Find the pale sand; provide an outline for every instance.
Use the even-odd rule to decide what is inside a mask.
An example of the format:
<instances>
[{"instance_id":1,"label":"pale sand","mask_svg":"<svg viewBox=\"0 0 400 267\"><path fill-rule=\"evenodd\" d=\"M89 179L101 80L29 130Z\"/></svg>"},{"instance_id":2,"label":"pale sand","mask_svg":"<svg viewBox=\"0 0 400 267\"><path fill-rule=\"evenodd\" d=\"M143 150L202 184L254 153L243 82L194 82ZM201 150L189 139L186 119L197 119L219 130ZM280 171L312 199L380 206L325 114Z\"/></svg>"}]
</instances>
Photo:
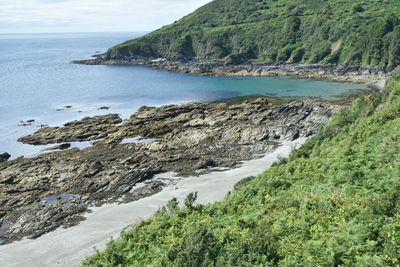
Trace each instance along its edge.
<instances>
[{"instance_id":1,"label":"pale sand","mask_svg":"<svg viewBox=\"0 0 400 267\"><path fill-rule=\"evenodd\" d=\"M220 172L215 172L200 176L180 179L176 177L176 185L169 186L159 193L147 198L121 205L113 204L105 205L99 208L93 208L93 212L86 215L87 219L77 226L66 229L60 229L44 235L34 240L24 240L0 247L0 266L76 266L87 256L95 252L94 247L101 250L105 247L106 243L111 237L116 238L123 229L151 216L171 199L175 197L181 201L191 192L198 191L198 203L208 203L222 200L238 181L246 177L259 175L279 159L288 156L294 147L298 147L305 142L305 139L300 139L293 142L284 142L278 149L262 158L245 162L238 168ZM157 178L171 176L171 174L164 174Z\"/></svg>"}]
</instances>

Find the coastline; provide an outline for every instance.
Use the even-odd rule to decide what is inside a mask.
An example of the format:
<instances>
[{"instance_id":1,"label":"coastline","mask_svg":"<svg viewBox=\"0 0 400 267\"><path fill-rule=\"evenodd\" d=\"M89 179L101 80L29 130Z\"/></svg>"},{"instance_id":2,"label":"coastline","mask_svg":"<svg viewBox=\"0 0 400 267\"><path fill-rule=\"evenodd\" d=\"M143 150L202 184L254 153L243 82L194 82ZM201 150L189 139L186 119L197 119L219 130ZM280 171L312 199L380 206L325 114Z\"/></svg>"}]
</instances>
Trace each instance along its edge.
<instances>
[{"instance_id":1,"label":"coastline","mask_svg":"<svg viewBox=\"0 0 400 267\"><path fill-rule=\"evenodd\" d=\"M121 231L134 225L142 220L150 217L175 196L181 201L191 192L198 191L198 203L205 204L221 200L232 190L235 184L244 178L258 175L267 169L275 162L289 155L292 150L302 145L308 138L301 138L294 141L285 141L277 149L261 158L243 162L240 167L224 171L213 172L199 176L177 177L169 173L159 174L155 178L173 179L175 183L166 187L160 192L151 196L125 204L109 204L96 208L90 213L85 214L86 219L77 226L65 229L60 228L44 235L34 240L27 239L6 245L0 246L0 265L5 266L76 266L86 257L92 254L98 249L103 249L110 238L118 237ZM21 257L21 255L31 255L28 257Z\"/></svg>"},{"instance_id":2,"label":"coastline","mask_svg":"<svg viewBox=\"0 0 400 267\"><path fill-rule=\"evenodd\" d=\"M349 101L294 100L279 102L263 97L239 103L197 103L156 107L142 107L128 119L123 121L118 114L111 114L85 118L67 123L62 127L44 127L30 135L19 138L20 143L51 146L56 150L45 153L33 158L20 158L0 163L0 183L2 187L0 198L0 244L16 242L24 237L37 238L60 227L68 227L75 226L85 219L81 215L92 207L112 203L126 203L156 194L162 190L168 183L152 178L159 173L174 172L182 176L194 176L212 172L216 169L233 169L239 166L241 162L256 159L280 146L282 142L295 140L312 136L335 114L348 107ZM72 148L73 142L88 142L92 145L84 149ZM143 181L145 186L137 188Z\"/></svg>"},{"instance_id":3,"label":"coastline","mask_svg":"<svg viewBox=\"0 0 400 267\"><path fill-rule=\"evenodd\" d=\"M58 235L58 233L65 233L63 231L73 231L74 229L83 229L85 226L80 226L87 221L81 216L87 211L87 207L94 210L94 212L104 212L108 207L112 206L114 209L118 204L117 203L125 203L120 205L132 204L146 199L151 198L152 200L153 196L157 196L166 190L171 191L168 182L158 180L155 177L166 176L167 174L162 172L179 170L180 175L188 177L183 180L178 182L179 184L188 178L190 182L190 179L197 179L195 176L200 175L214 175L214 180L222 174L226 172L217 172L212 168L215 163L214 161L209 162L207 157L214 154L201 155L201 157L196 158L195 165L201 164L195 168L203 169L199 174L194 174L194 170L184 173L183 167L185 158L175 159L181 163L173 163L165 169L160 172L162 167L156 166L157 164L151 163L155 165L146 165L145 168L140 170L141 173L135 174L133 177L134 180L127 183L121 177L117 178L121 180L117 181L122 183L120 187L110 188L105 189L111 191L115 189L120 190L122 188L123 192L124 190L132 191L139 183L150 179L149 177L152 177L155 174L154 178L150 178L155 183L149 183L147 187L145 186L143 192L139 190L138 196L126 200L122 198L126 196L123 193L117 193L117 194L108 193L103 195L100 193L100 196L95 196L100 198L95 200L91 196L80 193L84 192L82 188L82 192L77 193L77 197L72 196L71 199L68 198L63 205L70 205L67 208L70 210L66 210L67 218L71 218L70 222L66 223L64 221L60 222L56 222L57 224L33 234L31 237L38 238L32 241L34 245L31 246L42 246L42 245L36 245L42 241L39 240L46 240L47 236ZM84 154L91 158L95 155L97 157L97 152L94 151L95 148L100 148L100 153L98 153L101 164L98 165L98 161L93 161L91 160L82 165L83 168L77 169L78 176L83 173L83 178L87 179L87 178L93 179L93 177L97 177L99 173L100 175L110 175L111 169L110 166L104 164L102 161L107 160L111 156L104 152L110 148L106 146L111 145L114 150L112 151L120 154L126 154L126 152L133 153L136 151L145 149L151 151L153 154L163 150L166 144L161 144L157 141L143 145L143 146L120 143L121 146L117 145L119 148L115 149L115 145L124 140L124 138L130 138L129 134L127 135L126 129L129 131L135 128L130 128L133 125L126 125L124 129L116 130L115 125L121 123L120 119L116 115L104 120L104 125L100 123L100 128L94 130L96 131L99 136L94 135L86 140L82 140L75 136L81 136L81 133L74 133L67 140L59 139L59 136L64 137L65 132L44 132L42 136L34 136L33 139L28 136L25 140L28 144L30 141L33 145L35 142L40 142L36 144L45 144L44 141L48 136L45 136L49 134L55 134L51 137L58 141L62 140L67 142L74 142L74 141L82 142L82 141L93 141L96 147L79 151L79 149L66 150L68 151L53 152L40 156L38 158L16 161L17 166L20 162L21 166L30 166L32 164L34 166L36 161L38 164L43 164L44 165L48 164L45 162L56 161L63 161L70 157L75 157L80 160L79 157L83 157ZM248 147L244 149L248 149L249 146L252 153L246 154L247 152L237 155L227 150L238 149L232 145L232 147L223 152L230 152L224 156L228 156L229 159L234 155L236 156L221 166L218 163L216 167L230 169L227 171L244 170L243 176L241 178L245 178L252 175L252 169L242 169L242 167L237 168L238 161L248 160L243 165L257 161L261 154L276 148L277 145L257 143L258 141L264 141L264 137L271 140L268 140L269 141L275 142L275 140L283 143L283 146L278 146L278 149L276 151L281 151L281 148L285 150L285 153L291 152L287 149L286 142L295 143L300 140L302 142L303 138L307 138L316 133L314 131L312 135L309 129L300 128L305 126L301 126L299 129L296 129L293 131L293 127L296 128L298 125L297 124L302 124L303 122L299 123L301 119L293 124L289 124L285 126L287 128L282 130L278 125L282 125L276 121L277 125L274 124L274 131L277 131L277 133L271 132L262 137L256 135L265 130L255 129L253 133L246 130L243 135L247 135L250 139L243 140L243 147ZM167 117L177 111L183 111L191 110L192 108L204 110L195 116L199 115L199 117L193 118L186 123L186 121L182 121L191 127L202 127L209 124L209 126L214 125L215 121L205 120L204 116L207 117L208 107L202 105L209 105L209 104L199 104L199 103L188 104L180 106L172 105L164 110L162 110L164 107L156 108L156 112L153 112L152 108L144 107L146 109L142 110L145 114L147 112L152 114L151 116L157 117L158 115L163 114ZM243 103L244 107L240 107L241 104L233 105L231 107L223 106L227 104L218 107L218 112L232 109L233 114L223 119L231 120L232 116L235 117L237 110L242 110L242 112L248 114L244 116L249 116L258 112L265 112L266 105L270 104L269 101L266 102L254 99L254 105L246 101L246 103ZM310 102L305 105L306 110L301 112L305 112L307 118L308 112L312 112L319 109L325 109L326 108L318 105L316 106ZM225 76L249 76L246 73L253 73L251 76L256 76L252 71L253 69L244 71L232 72L231 75L223 74L220 74ZM133 164L136 167L143 163L135 162L134 157L121 158L121 164ZM58 172L58 170L52 170L51 175L56 176L59 175L61 180L72 177L69 176L69 173ZM181 71L179 72L192 73L197 75L217 75L217 74L196 73L195 69L192 69L191 65L188 65L189 69L180 69ZM222 199L226 194L228 192L226 190L216 194L215 197L211 197L207 196L203 201L208 198L214 201ZM0 254L2 254L2 251L6 251L5 248L13 247L13 245L22 244L22 245L28 240L17 241L15 243L8 244L0 247ZM85 246L81 246L81 244L71 247L71 254L68 255L77 253L75 248L81 246L80 249L84 251L84 248L90 248L93 244L90 243L85 243ZM319 119L312 123L317 123L311 128L313 131L318 129L318 127L322 126L326 121L325 119ZM51 197L56 196L58 201L58 195L62 192L57 189L56 190L48 190ZM0 182L10 185L14 184L16 181L12 177L10 181L6 175L6 179ZM277 75L267 71L267 75L262 74L257 74L257 76L287 76L287 75L280 73ZM122 167L123 172L117 175L124 176L124 168L128 166L119 165L114 163L112 167L113 169ZM160 67L157 64L156 66L149 66L155 68L165 69L170 71L176 71L170 68L169 65L161 65L165 67ZM171 142L173 148L174 145L176 147L180 140L173 140L170 135L168 142ZM285 106L290 109L296 114L297 104ZM185 139L193 138L193 132L188 132L186 136L181 136ZM168 163L171 159L161 157L162 164ZM290 118L285 112L277 112L277 115ZM146 218L152 215L160 206L157 206L157 209L152 210L151 214L146 214L142 218ZM118 235L123 228L121 225L118 226L118 230L115 230L115 235ZM106 180L106 183L103 185L102 182L95 186L108 186L106 183L110 183L112 177L109 178L110 181ZM31 205L32 202L27 202L17 208L30 207L26 205ZM48 242L50 244L54 242L69 242L67 236L66 241L51 241L52 239L43 242ZM194 138L204 138L200 135L205 133L195 133ZM47 186L45 181L40 181L42 184L37 185L39 187L43 185L43 188L49 187ZM263 166L259 169L261 171L265 170L269 165L269 163ZM331 110L331 113L326 117L328 118L338 111L338 109L336 111ZM147 136L142 132L142 138L152 138L152 136ZM75 194L68 183L69 192L65 192ZM185 189L186 194L191 192L191 187ZM262 122L265 118L255 118L255 120ZM99 232L100 226L94 228L93 231ZM90 126L99 126L99 122L98 121ZM289 76L300 78L300 75L289 75ZM66 167L67 163L62 163L62 168ZM303 101L294 101L294 102L301 102L300 106L305 103ZM99 136L106 139L98 141ZM275 152L268 153L266 157L269 155L274 155ZM56 184L58 186L58 181L50 185L50 187ZM90 193L98 194L100 192L90 191ZM104 240L108 238L103 236L102 244L104 244ZM93 252L91 249L86 255L92 254ZM44 195L40 196L39 201L42 201ZM107 218L100 218L99 224L104 219L106 220ZM102 206L100 208L94 208L94 205ZM19 191L13 191L15 189L11 189L10 192L14 193ZM46 207L55 203L44 204ZM53 209L59 213L60 207L56 207L58 210ZM179 190L177 192L182 192L181 198L184 197L183 192ZM62 229L60 227L72 227L67 229ZM157 114L157 110L161 109L162 112ZM65 254L64 248L58 250L63 251L63 255ZM40 251L38 253L53 253L53 252L42 252ZM173 133L173 129L169 129L170 133L167 134ZM32 201L21 198L22 201ZM83 123L77 122L78 127ZM275 160L282 156L280 153ZM45 167L38 167L43 169L40 172L44 171ZM153 117L149 117L149 121L152 121ZM284 105L276 108L285 108ZM95 238L95 234L91 236L92 239ZM102 117L111 116L112 114L106 115ZM214 144L216 148L220 144ZM202 196L199 195L200 200L202 200ZM230 184L224 181L223 184ZM61 201L64 201L61 194ZM297 141L287 141L292 139ZM49 211L51 213L54 211L51 209ZM91 216L90 214L86 216L89 218ZM179 115L179 112L173 116ZM139 116L139 119L145 118ZM130 171L127 169L127 175ZM155 208L153 203L151 207ZM37 265L41 267L42 263ZM191 147L193 144L188 143ZM233 129L235 133L237 129ZM45 139L41 139L44 135ZM178 187L185 188L180 185ZM54 252L56 256L58 252ZM318 117L322 114L317 114ZM105 130L106 135L103 135ZM104 176L99 178L104 179ZM38 240L38 243L35 243L36 240ZM252 128L247 126L245 128ZM86 236L81 233L80 235ZM154 129L150 129L152 132ZM80 156L76 156L78 153ZM69 164L75 164L70 162ZM204 171L204 168L208 170ZM34 187L30 185L28 187ZM61 210L64 208L61 206ZM28 236L25 233L24 236ZM20 237L14 240L18 240ZM253 110L254 106L256 109ZM44 214L47 216L48 213ZM109 218L113 217L110 215ZM132 115L131 120L134 115ZM160 158L155 160L160 160ZM198 160L201 159L199 163ZM105 173L107 171L110 173ZM218 187L212 189L217 189ZM156 122L159 118L156 119ZM232 138L233 141L235 138ZM167 202L169 199L166 199ZM24 220L23 223L26 223ZM89 224L94 222L92 221Z\"/></svg>"},{"instance_id":4,"label":"coastline","mask_svg":"<svg viewBox=\"0 0 400 267\"><path fill-rule=\"evenodd\" d=\"M290 63L274 64L260 63L256 62L235 64L218 61L202 60L170 60L163 58L156 59L137 57L117 59L105 59L100 55L94 55L95 59L79 60L72 61L73 64L94 65L125 66L146 66L151 68L165 70L178 73L186 73L201 76L229 76L233 77L282 76L331 81L339 82L364 83L376 88L382 89L386 81L393 73L377 67L349 66L339 65L303 64L294 64Z\"/></svg>"}]
</instances>

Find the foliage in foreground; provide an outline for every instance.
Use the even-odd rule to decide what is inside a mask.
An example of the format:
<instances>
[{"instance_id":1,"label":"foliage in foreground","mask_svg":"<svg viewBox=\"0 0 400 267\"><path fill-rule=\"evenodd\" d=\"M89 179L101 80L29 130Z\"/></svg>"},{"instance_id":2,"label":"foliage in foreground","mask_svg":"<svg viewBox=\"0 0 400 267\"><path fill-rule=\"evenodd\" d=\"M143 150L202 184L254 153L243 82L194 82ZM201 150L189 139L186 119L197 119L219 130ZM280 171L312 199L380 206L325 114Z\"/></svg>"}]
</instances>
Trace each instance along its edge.
<instances>
[{"instance_id":1,"label":"foliage in foreground","mask_svg":"<svg viewBox=\"0 0 400 267\"><path fill-rule=\"evenodd\" d=\"M286 162L282 162L239 188L222 201L215 204L205 206L193 205L194 195L187 199L186 208L178 209L175 201L171 201L166 208L134 229L123 233L119 239L110 242L105 250L85 260L83 266L399 266L400 262L400 76L391 80L383 92L358 99L348 111L338 115L315 137L293 153Z\"/></svg>"},{"instance_id":2,"label":"foliage in foreground","mask_svg":"<svg viewBox=\"0 0 400 267\"><path fill-rule=\"evenodd\" d=\"M393 69L400 65L400 1L396 0L269 0L215 0L175 23L164 27L143 37L125 42L108 50L107 55L110 59L133 56L179 58L198 58L219 59L234 63L252 60L273 63L283 62L302 63L344 64L353 65L376 66Z\"/></svg>"}]
</instances>

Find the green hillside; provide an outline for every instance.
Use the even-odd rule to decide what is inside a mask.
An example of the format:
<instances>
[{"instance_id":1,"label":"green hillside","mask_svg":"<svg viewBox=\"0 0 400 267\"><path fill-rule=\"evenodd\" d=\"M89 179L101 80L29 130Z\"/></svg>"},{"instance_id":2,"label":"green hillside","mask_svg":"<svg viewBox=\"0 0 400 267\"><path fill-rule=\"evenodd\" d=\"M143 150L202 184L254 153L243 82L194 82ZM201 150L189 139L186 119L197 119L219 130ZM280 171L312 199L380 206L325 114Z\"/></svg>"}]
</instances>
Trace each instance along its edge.
<instances>
[{"instance_id":1,"label":"green hillside","mask_svg":"<svg viewBox=\"0 0 400 267\"><path fill-rule=\"evenodd\" d=\"M388 82L385 90L380 93L359 98L349 110L338 115L300 149L294 152L289 159L268 170L260 176L246 183L221 202L207 206L195 205L190 197L186 200L184 209L178 209L174 201L152 218L143 222L134 229L123 233L122 237L109 243L106 250L86 260L84 266L369 266L399 266L400 262L400 74Z\"/></svg>"},{"instance_id":2,"label":"green hillside","mask_svg":"<svg viewBox=\"0 0 400 267\"><path fill-rule=\"evenodd\" d=\"M106 58L113 59L136 56L151 57L217 59L238 63L248 60L255 60L270 63L279 63L283 62L337 64L376 66L393 69L400 65L400 1L395 0L235 0L214 0L193 13L170 25L164 27L143 37L115 46L107 51Z\"/></svg>"}]
</instances>

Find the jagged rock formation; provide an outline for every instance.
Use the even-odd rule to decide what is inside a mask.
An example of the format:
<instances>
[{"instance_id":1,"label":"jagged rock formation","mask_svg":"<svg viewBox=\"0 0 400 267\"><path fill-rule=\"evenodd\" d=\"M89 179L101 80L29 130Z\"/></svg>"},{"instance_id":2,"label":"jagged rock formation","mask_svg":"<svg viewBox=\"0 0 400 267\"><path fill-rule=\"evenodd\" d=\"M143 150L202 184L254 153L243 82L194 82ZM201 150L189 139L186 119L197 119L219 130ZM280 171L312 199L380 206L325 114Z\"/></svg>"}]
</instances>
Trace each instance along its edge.
<instances>
[{"instance_id":1,"label":"jagged rock formation","mask_svg":"<svg viewBox=\"0 0 400 267\"><path fill-rule=\"evenodd\" d=\"M35 237L62 225L66 227L77 223L82 219L79 215L91 205L117 201L129 201L160 191L164 182L151 179L156 172L173 171L183 175L192 175L206 172L215 167L234 167L241 161L255 158L272 150L279 145L279 141L312 136L342 107L310 100L290 102L280 106L272 106L267 99L261 98L254 101L240 104L203 104L199 103L158 107L142 107L126 121L116 126L122 120L116 115L111 115L89 118L69 123L62 127L47 127L19 140L32 144L46 144L71 141L89 141L95 138L104 138L94 142L93 146L81 150L73 148L62 151L47 153L31 159L23 158L0 163L0 239L4 242L15 240L27 235ZM154 139L149 142L120 143L127 138L139 136ZM147 181L147 186L140 188L135 187L137 183Z\"/></svg>"}]
</instances>

